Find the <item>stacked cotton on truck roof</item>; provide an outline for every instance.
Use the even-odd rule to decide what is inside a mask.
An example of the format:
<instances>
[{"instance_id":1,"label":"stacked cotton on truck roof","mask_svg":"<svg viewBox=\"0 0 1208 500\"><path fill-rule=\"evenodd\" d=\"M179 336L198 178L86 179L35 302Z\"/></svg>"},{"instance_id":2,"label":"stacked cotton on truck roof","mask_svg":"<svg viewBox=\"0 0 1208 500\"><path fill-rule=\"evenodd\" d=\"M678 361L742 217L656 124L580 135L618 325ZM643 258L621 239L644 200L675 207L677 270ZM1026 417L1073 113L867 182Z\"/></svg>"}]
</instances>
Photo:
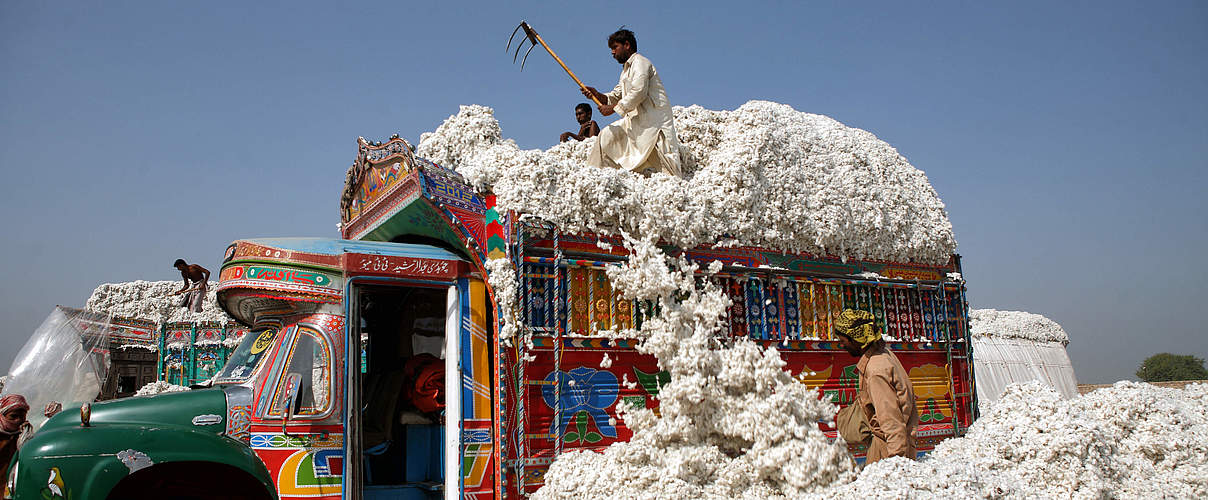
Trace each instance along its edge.
<instances>
[{"instance_id":1,"label":"stacked cotton on truck roof","mask_svg":"<svg viewBox=\"0 0 1208 500\"><path fill-rule=\"evenodd\" d=\"M85 309L92 312L105 313L115 316L154 321L158 323L173 322L227 322L232 320L219 307L216 300L215 283L211 283L204 302L202 313L194 313L178 305L182 296L172 294L183 286L183 281L139 281L100 284L86 302Z\"/></svg>"},{"instance_id":2,"label":"stacked cotton on truck roof","mask_svg":"<svg viewBox=\"0 0 1208 500\"><path fill-rule=\"evenodd\" d=\"M648 178L613 169L587 167L586 158L595 139L559 144L547 150L520 150L511 139L506 141L490 107L464 106L433 132L422 135L416 154L457 170L474 186L493 190L501 209L542 216L569 231L656 234L665 241L685 248L722 241L821 255L934 264L946 263L957 246L943 204L923 172L913 167L891 146L865 131L848 127L828 117L796 111L787 105L754 100L733 111L714 111L695 106L674 108L688 180L657 174Z\"/></svg>"}]
</instances>

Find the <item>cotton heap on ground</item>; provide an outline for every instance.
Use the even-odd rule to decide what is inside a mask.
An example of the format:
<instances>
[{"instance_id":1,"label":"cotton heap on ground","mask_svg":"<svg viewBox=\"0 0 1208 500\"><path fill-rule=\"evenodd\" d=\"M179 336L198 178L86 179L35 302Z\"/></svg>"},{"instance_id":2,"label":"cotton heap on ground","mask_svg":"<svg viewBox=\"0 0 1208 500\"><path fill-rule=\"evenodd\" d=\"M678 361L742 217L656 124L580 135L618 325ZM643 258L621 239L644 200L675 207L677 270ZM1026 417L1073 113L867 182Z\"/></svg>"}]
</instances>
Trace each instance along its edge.
<instances>
[{"instance_id":1,"label":"cotton heap on ground","mask_svg":"<svg viewBox=\"0 0 1208 500\"><path fill-rule=\"evenodd\" d=\"M232 320L219 307L216 300L215 283L211 283L203 305L203 313L194 313L178 305L182 295L172 295L182 287L183 281L138 281L115 283L106 283L97 287L87 301L85 307L89 311L109 314L115 316L154 321L158 323L173 322L226 322Z\"/></svg>"},{"instance_id":2,"label":"cotton heap on ground","mask_svg":"<svg viewBox=\"0 0 1208 500\"><path fill-rule=\"evenodd\" d=\"M550 468L537 498L794 498L855 477L855 467L843 444L829 442L816 423L833 418L835 407L786 373L779 353L744 339L720 346L717 333L730 300L707 280L694 280L695 264L667 257L656 244L661 241L685 248L708 243L751 244L788 251L936 264L947 262L956 245L943 206L924 175L883 142L864 131L848 128L826 117L797 112L785 105L753 101L734 111L711 111L698 107L675 109L689 180L657 174L647 179L621 170L588 168L584 163L592 141L562 144L545 151L520 151L502 132L489 107L465 106L436 130L423 136L416 153L457 170L479 188L494 191L499 209L542 217L566 230L620 235L631 253L626 265L608 270L610 281L625 298L657 302L660 314L642 323L640 330L615 333L642 339L637 349L655 356L672 381L660 389L660 416L643 408L619 410L634 436L628 442L612 444L604 453L572 452L562 454ZM504 320L501 336L526 336L515 327L515 276L506 259L487 263ZM713 263L708 272L717 273L721 263Z\"/></svg>"},{"instance_id":3,"label":"cotton heap on ground","mask_svg":"<svg viewBox=\"0 0 1208 500\"><path fill-rule=\"evenodd\" d=\"M938 264L946 263L957 245L944 206L923 173L909 164L895 149L866 131L847 127L829 117L799 112L786 105L753 100L733 111L713 111L696 106L674 109L688 180L659 174L648 178L613 169L586 167L587 154L595 140L562 143L547 150L519 150L511 139L506 141L490 107L464 106L434 132L422 135L416 154L457 170L474 186L494 190L499 207L540 216L559 225L563 230L656 235L667 242L685 248L720 240L820 255Z\"/></svg>"},{"instance_id":4,"label":"cotton heap on ground","mask_svg":"<svg viewBox=\"0 0 1208 500\"><path fill-rule=\"evenodd\" d=\"M1192 384L1183 389L1162 388L1143 383L1119 382L1113 386L1067 401L1042 383L1011 384L990 413L981 417L963 438L945 440L922 462L894 458L869 465L853 484L837 485L814 496L821 498L1099 498L1143 499L1148 498L1208 498L1208 384Z\"/></svg>"}]
</instances>

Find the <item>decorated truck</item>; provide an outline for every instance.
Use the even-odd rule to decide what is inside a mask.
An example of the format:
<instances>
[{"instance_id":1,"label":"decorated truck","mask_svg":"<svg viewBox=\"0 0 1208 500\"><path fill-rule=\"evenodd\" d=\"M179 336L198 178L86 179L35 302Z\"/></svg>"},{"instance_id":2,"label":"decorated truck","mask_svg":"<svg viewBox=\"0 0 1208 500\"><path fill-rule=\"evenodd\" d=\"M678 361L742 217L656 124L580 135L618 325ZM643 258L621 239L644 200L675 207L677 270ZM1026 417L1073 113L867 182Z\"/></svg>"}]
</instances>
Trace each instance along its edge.
<instances>
[{"instance_id":1,"label":"decorated truck","mask_svg":"<svg viewBox=\"0 0 1208 500\"><path fill-rule=\"evenodd\" d=\"M614 290L606 270L627 260L627 250L616 237L566 233L538 218L497 211L493 194L474 191L456 172L416 156L407 141L395 137L379 144L360 140L341 204L341 239L283 238L236 240L225 251L218 288L219 303L248 333L211 381L192 391L85 405L53 417L16 456L3 498L283 498L524 498L542 486L546 469L559 454L573 450L601 450L632 435L617 412L620 404L658 408L660 387L670 379L654 358L635 349L637 340L601 334L639 327L658 305L627 300ZM790 373L837 405L851 404L857 389L856 361L830 336L832 319L845 307L871 311L912 379L919 405L918 451L925 453L945 438L961 435L976 417L967 306L958 255L939 266L785 253L752 247L666 248L666 252L700 263L722 262L721 272L709 276L732 300L721 335L777 347ZM486 273L491 259L508 259L517 286L518 314L505 317ZM500 338L504 320L526 334L525 341ZM830 436L836 433L825 421L818 423Z\"/></svg>"}]
</instances>

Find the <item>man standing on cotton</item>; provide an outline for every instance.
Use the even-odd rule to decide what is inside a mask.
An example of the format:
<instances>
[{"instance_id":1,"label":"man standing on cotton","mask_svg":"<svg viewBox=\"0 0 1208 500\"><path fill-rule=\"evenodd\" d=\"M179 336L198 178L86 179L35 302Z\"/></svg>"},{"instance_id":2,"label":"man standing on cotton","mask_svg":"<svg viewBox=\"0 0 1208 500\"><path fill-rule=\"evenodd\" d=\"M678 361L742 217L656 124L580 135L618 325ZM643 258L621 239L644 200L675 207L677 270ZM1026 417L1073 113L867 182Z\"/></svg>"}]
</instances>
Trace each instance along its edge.
<instances>
[{"instance_id":1,"label":"man standing on cotton","mask_svg":"<svg viewBox=\"0 0 1208 500\"><path fill-rule=\"evenodd\" d=\"M177 259L174 263L174 267L181 272L184 284L181 290L174 292L175 295L186 293L179 303L180 307L184 307L195 313L203 312L203 305L207 292L208 280L210 276L210 272L201 266L195 264L189 265L182 259Z\"/></svg>"},{"instance_id":2,"label":"man standing on cotton","mask_svg":"<svg viewBox=\"0 0 1208 500\"><path fill-rule=\"evenodd\" d=\"M848 353L860 358L857 364L859 387L855 404L864 411L872 435L866 457L866 465L893 456L901 456L912 459L916 458L916 431L919 421L912 383L899 360L886 346L875 326L872 314L866 311L846 309L834 320L834 332Z\"/></svg>"},{"instance_id":3,"label":"man standing on cotton","mask_svg":"<svg viewBox=\"0 0 1208 500\"><path fill-rule=\"evenodd\" d=\"M600 101L599 111L604 116L619 115L620 119L602 130L596 143L592 148L588 162L592 166L621 168L646 175L657 172L678 176L682 173L678 139L675 130L671 106L661 79L651 61L637 52L637 43L633 32L622 28L608 37L608 45L613 56L623 67L619 82L611 92L605 94L592 87L582 89L583 95Z\"/></svg>"}]
</instances>

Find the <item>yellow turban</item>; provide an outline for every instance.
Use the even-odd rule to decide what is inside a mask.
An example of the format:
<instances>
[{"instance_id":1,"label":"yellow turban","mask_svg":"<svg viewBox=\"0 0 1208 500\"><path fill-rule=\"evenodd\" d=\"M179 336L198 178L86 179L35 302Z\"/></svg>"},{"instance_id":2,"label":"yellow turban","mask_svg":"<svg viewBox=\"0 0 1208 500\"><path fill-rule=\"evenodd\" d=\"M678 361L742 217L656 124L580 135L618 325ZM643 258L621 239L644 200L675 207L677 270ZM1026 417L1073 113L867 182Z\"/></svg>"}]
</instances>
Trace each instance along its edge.
<instances>
[{"instance_id":1,"label":"yellow turban","mask_svg":"<svg viewBox=\"0 0 1208 500\"><path fill-rule=\"evenodd\" d=\"M842 311L834 321L834 329L839 333L850 338L862 347L866 346L880 339L881 335L874 327L874 316L867 311L847 309Z\"/></svg>"}]
</instances>

